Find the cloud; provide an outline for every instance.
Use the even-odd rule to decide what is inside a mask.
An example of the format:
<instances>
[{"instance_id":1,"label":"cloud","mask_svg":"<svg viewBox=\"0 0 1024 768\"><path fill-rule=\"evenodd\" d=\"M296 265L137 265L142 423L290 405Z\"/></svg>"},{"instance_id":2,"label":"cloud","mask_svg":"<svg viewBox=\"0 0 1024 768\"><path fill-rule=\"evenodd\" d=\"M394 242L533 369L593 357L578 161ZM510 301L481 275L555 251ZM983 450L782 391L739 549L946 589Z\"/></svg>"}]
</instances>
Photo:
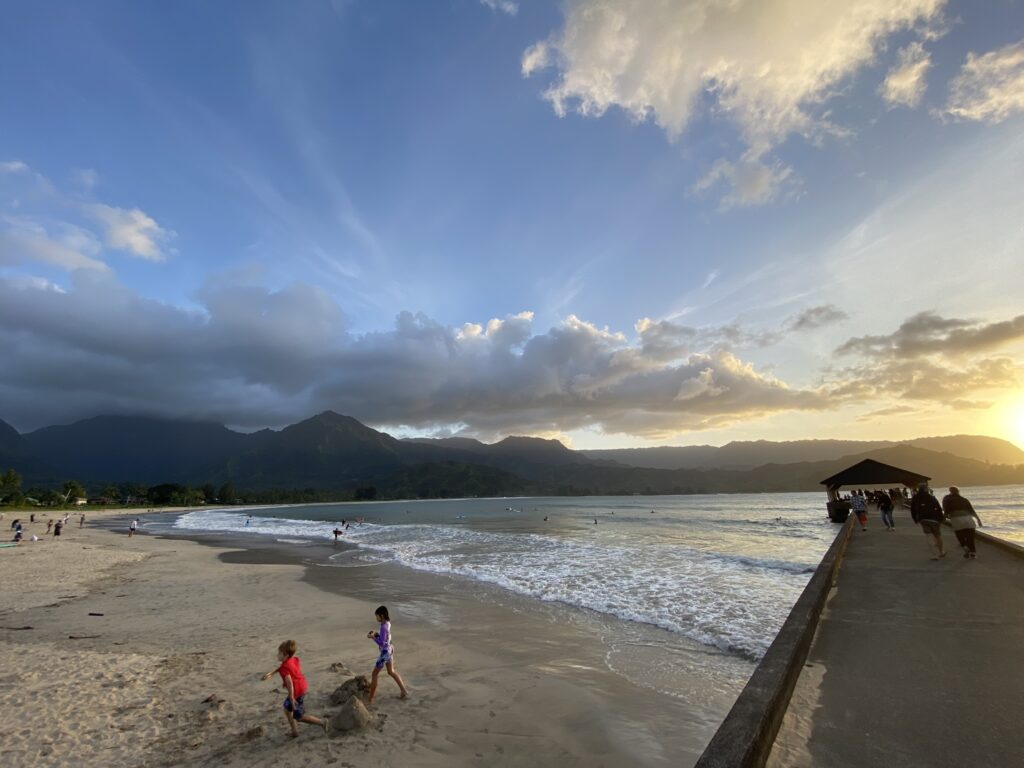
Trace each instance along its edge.
<instances>
[{"instance_id":1,"label":"cloud","mask_svg":"<svg viewBox=\"0 0 1024 768\"><path fill-rule=\"evenodd\" d=\"M655 321L649 318L643 318L636 323L635 328L639 336L642 353L651 360L664 361L678 360L702 350L712 350L732 352L738 349L767 347L778 342L783 337L780 331L763 329L753 330L745 328L736 322L715 326L699 327L683 325L667 320Z\"/></svg>"},{"instance_id":2,"label":"cloud","mask_svg":"<svg viewBox=\"0 0 1024 768\"><path fill-rule=\"evenodd\" d=\"M892 68L879 88L880 95L892 106L916 107L920 102L927 87L926 74L931 65L930 55L925 51L921 42L916 41L900 50L897 65Z\"/></svg>"},{"instance_id":3,"label":"cloud","mask_svg":"<svg viewBox=\"0 0 1024 768\"><path fill-rule=\"evenodd\" d=\"M244 427L280 426L329 407L377 425L403 425L423 430L453 427L486 437L517 433L562 432L584 427L642 435L667 435L793 409L822 409L830 406L821 392L794 388L737 356L729 339L748 340L757 334L728 327L700 331L685 349L679 343L668 353L653 342L654 323L637 338L571 316L546 331L536 332L529 311L450 328L422 314L400 313L391 329L354 334L341 307L319 288L298 283L274 290L229 275L216 278L197 294L197 309L184 309L143 298L107 274L76 271L66 293L0 277L0 343L7 357L0 381L3 418L26 428L102 413L138 413L209 418ZM687 336L688 330L660 325L661 335Z\"/></svg>"},{"instance_id":4,"label":"cloud","mask_svg":"<svg viewBox=\"0 0 1024 768\"><path fill-rule=\"evenodd\" d=\"M719 209L723 211L736 207L762 205L777 199L782 193L785 183L792 180L792 169L776 162L769 165L756 158L745 158L735 163L722 159L718 160L709 172L694 185L693 192L704 192L723 183L728 191L722 198Z\"/></svg>"},{"instance_id":5,"label":"cloud","mask_svg":"<svg viewBox=\"0 0 1024 768\"><path fill-rule=\"evenodd\" d=\"M31 262L37 262L56 266L69 271L80 269L105 271L109 269L105 263L93 257L99 248L95 240L88 231L66 224L61 224L48 230L47 226L36 220L25 217L0 216L0 265L14 265Z\"/></svg>"},{"instance_id":6,"label":"cloud","mask_svg":"<svg viewBox=\"0 0 1024 768\"><path fill-rule=\"evenodd\" d=\"M856 354L881 358L917 358L934 354L959 355L976 353L1009 343L1024 339L1024 314L1008 320L988 323L966 320L945 318L934 312L927 311L919 313L904 321L896 331L889 335L873 335L851 338L837 348L836 352L841 355Z\"/></svg>"},{"instance_id":7,"label":"cloud","mask_svg":"<svg viewBox=\"0 0 1024 768\"><path fill-rule=\"evenodd\" d=\"M867 412L857 417L857 422L866 422L871 421L885 417L903 415L917 412L919 409L913 406L905 405L895 405Z\"/></svg>"},{"instance_id":8,"label":"cloud","mask_svg":"<svg viewBox=\"0 0 1024 768\"><path fill-rule=\"evenodd\" d=\"M893 334L851 338L837 348L837 355L861 357L859 362L827 372L826 384L832 398L842 401L861 402L889 398L922 402L963 410L989 407L993 401L979 396L1002 391L1016 391L1020 386L1024 369L1016 359L1005 356L986 356L991 350L1024 341L1024 314L1003 321L985 322L942 317L934 312L923 312L906 319Z\"/></svg>"},{"instance_id":9,"label":"cloud","mask_svg":"<svg viewBox=\"0 0 1024 768\"><path fill-rule=\"evenodd\" d=\"M1024 40L981 55L969 53L960 73L951 81L949 97L944 112L956 119L998 123L1016 113L1024 111Z\"/></svg>"},{"instance_id":10,"label":"cloud","mask_svg":"<svg viewBox=\"0 0 1024 768\"><path fill-rule=\"evenodd\" d=\"M969 400L980 393L1004 390L1014 391L1020 386L1022 371L1020 364L1009 358L982 359L961 363L920 358L913 360L887 360L880 362L869 362L833 371L835 384L830 390L830 396L838 401L863 402L893 397L901 399L931 403L945 407L988 407L989 401Z\"/></svg>"},{"instance_id":11,"label":"cloud","mask_svg":"<svg viewBox=\"0 0 1024 768\"><path fill-rule=\"evenodd\" d=\"M7 276L6 279L11 287L15 289L28 290L46 290L61 293L67 293L62 287L42 277L35 275L13 274Z\"/></svg>"},{"instance_id":12,"label":"cloud","mask_svg":"<svg viewBox=\"0 0 1024 768\"><path fill-rule=\"evenodd\" d=\"M481 4L489 8L493 11L505 13L510 16L515 16L518 12L519 4L513 0L480 0Z\"/></svg>"},{"instance_id":13,"label":"cloud","mask_svg":"<svg viewBox=\"0 0 1024 768\"><path fill-rule=\"evenodd\" d=\"M11 174L29 172L30 168L26 163L18 160L14 160L12 161L8 161L0 162L0 173Z\"/></svg>"},{"instance_id":14,"label":"cloud","mask_svg":"<svg viewBox=\"0 0 1024 768\"><path fill-rule=\"evenodd\" d=\"M0 177L5 177L0 192L0 205L15 211L18 215L0 215L0 264L14 265L29 262L45 263L70 271L81 269L104 272L110 269L102 259L104 246L128 252L150 261L162 261L165 257L164 247L175 234L163 228L149 215L138 209L126 210L88 199L84 200L82 193L71 195L62 192L45 177L21 161L8 161L0 165ZM95 171L77 170L71 173L78 184L89 187L99 179ZM102 238L94 231L98 221L102 229Z\"/></svg>"},{"instance_id":15,"label":"cloud","mask_svg":"<svg viewBox=\"0 0 1024 768\"><path fill-rule=\"evenodd\" d=\"M73 169L72 173L72 177L75 182L86 189L90 189L96 186L99 182L99 176L98 172L92 169Z\"/></svg>"},{"instance_id":16,"label":"cloud","mask_svg":"<svg viewBox=\"0 0 1024 768\"><path fill-rule=\"evenodd\" d=\"M162 246L173 237L174 233L159 226L153 218L137 208L128 210L99 203L88 206L88 212L104 225L106 232L106 243L110 247L133 254L149 261L163 261L166 257Z\"/></svg>"},{"instance_id":17,"label":"cloud","mask_svg":"<svg viewBox=\"0 0 1024 768\"><path fill-rule=\"evenodd\" d=\"M547 330L537 331L530 311L449 327L425 315L401 312L390 329L357 334L341 306L321 288L297 282L272 290L241 274L217 275L197 293L195 307L183 308L139 296L106 271L74 270L63 294L45 281L0 276L0 347L6 351L0 387L5 419L24 429L104 413L137 413L210 419L248 428L285 425L327 408L350 414L370 424L426 431L452 428L487 439L515 433L561 433L586 428L663 439L684 431L708 429L779 413L830 410L852 403L877 403L885 407L931 404L952 408L983 408L993 399L985 393L1019 387L1022 367L1008 357L984 357L977 353L1024 338L1024 318L976 323L926 314L910 318L890 335L857 337L842 346L861 358L844 367L826 370L819 386L798 387L744 359L741 350L772 345L786 334L811 330L841 319L842 311L827 305L804 310L777 329L749 329L737 323L703 327L642 319L630 335L571 316ZM919 352L908 357L894 352L909 346Z\"/></svg>"},{"instance_id":18,"label":"cloud","mask_svg":"<svg viewBox=\"0 0 1024 768\"><path fill-rule=\"evenodd\" d=\"M674 141L701 115L727 120L737 128L746 148L740 161L718 163L699 186L706 187L719 180L733 186L724 207L761 204L776 199L778 185L790 173L764 156L793 133L813 139L843 131L830 123L824 106L844 80L874 61L877 51L892 34L912 29L928 36L942 19L943 0L568 0L563 28L525 50L520 67L526 77L553 66L558 72L543 93L559 117L573 112L597 118L616 106L638 122L653 120Z\"/></svg>"},{"instance_id":19,"label":"cloud","mask_svg":"<svg viewBox=\"0 0 1024 768\"><path fill-rule=\"evenodd\" d=\"M807 308L785 323L790 330L797 331L811 330L831 325L849 319L849 315L841 309L830 304Z\"/></svg>"}]
</instances>

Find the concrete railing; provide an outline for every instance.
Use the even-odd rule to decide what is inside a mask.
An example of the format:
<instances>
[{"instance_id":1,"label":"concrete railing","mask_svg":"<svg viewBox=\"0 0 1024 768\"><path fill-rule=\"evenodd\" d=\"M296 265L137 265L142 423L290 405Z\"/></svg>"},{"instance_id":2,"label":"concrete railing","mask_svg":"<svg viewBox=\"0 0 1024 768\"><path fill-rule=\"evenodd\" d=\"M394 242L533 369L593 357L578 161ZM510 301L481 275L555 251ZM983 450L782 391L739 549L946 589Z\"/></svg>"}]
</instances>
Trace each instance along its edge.
<instances>
[{"instance_id":1,"label":"concrete railing","mask_svg":"<svg viewBox=\"0 0 1024 768\"><path fill-rule=\"evenodd\" d=\"M843 525L774 640L730 711L696 764L696 768L761 768L767 760L793 691L806 659L823 609L841 563L856 519L852 514Z\"/></svg>"},{"instance_id":2,"label":"concrete railing","mask_svg":"<svg viewBox=\"0 0 1024 768\"><path fill-rule=\"evenodd\" d=\"M975 534L976 538L992 545L1018 557L1024 558L1024 547L1013 542L1001 538L995 535L976 529ZM947 519L942 522L945 527L952 528L950 521Z\"/></svg>"},{"instance_id":3,"label":"concrete railing","mask_svg":"<svg viewBox=\"0 0 1024 768\"><path fill-rule=\"evenodd\" d=\"M982 540L1014 555L1018 557L1024 558L1024 546L1015 543L976 529L976 538Z\"/></svg>"}]
</instances>

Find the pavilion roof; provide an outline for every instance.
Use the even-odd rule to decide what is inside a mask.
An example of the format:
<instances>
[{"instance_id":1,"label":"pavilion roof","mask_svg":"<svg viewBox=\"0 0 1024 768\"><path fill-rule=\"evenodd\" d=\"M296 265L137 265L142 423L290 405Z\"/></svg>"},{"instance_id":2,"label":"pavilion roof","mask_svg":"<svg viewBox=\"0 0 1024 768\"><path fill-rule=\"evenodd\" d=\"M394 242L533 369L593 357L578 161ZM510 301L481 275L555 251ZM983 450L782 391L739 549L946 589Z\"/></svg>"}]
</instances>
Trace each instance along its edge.
<instances>
[{"instance_id":1,"label":"pavilion roof","mask_svg":"<svg viewBox=\"0 0 1024 768\"><path fill-rule=\"evenodd\" d=\"M891 485L901 484L908 487L912 487L928 481L929 477L904 469L870 459L866 459L820 482L830 489L836 489L845 485L868 486Z\"/></svg>"}]
</instances>

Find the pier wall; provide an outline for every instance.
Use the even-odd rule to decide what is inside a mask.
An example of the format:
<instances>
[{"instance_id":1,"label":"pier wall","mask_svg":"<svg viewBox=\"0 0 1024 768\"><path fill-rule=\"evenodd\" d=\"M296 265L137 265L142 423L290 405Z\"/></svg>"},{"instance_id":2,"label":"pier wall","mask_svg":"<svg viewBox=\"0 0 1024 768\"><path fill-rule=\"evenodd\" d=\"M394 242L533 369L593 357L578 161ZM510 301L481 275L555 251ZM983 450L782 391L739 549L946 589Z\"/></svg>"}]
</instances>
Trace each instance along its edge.
<instances>
[{"instance_id":1,"label":"pier wall","mask_svg":"<svg viewBox=\"0 0 1024 768\"><path fill-rule=\"evenodd\" d=\"M851 515L842 526L776 637L727 716L696 764L696 768L759 768L765 764L812 643L821 613L832 588L847 547L856 517ZM1018 548L1024 557L1024 548Z\"/></svg>"}]
</instances>

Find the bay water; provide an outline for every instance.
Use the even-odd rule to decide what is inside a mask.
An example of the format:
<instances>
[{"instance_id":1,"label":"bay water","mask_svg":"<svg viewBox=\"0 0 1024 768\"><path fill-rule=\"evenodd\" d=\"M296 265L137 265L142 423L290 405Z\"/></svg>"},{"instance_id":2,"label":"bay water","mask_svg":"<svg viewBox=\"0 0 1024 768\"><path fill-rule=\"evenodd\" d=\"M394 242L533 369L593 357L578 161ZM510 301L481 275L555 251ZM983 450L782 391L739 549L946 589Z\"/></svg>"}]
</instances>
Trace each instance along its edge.
<instances>
[{"instance_id":1,"label":"bay water","mask_svg":"<svg viewBox=\"0 0 1024 768\"><path fill-rule=\"evenodd\" d=\"M693 701L734 698L768 647L839 529L826 518L823 493L775 493L668 496L513 498L351 503L264 508L250 510L206 509L181 515L172 524L177 533L225 532L317 551L314 566L343 569L388 566L433 573L450 580L453 589L473 590L476 597L516 609L547 610L558 619L597 625L607 668L649 688ZM1024 544L1024 485L963 489L992 533ZM346 525L337 548L312 547L334 541L333 529ZM875 514L869 527L883 530Z\"/></svg>"}]
</instances>

